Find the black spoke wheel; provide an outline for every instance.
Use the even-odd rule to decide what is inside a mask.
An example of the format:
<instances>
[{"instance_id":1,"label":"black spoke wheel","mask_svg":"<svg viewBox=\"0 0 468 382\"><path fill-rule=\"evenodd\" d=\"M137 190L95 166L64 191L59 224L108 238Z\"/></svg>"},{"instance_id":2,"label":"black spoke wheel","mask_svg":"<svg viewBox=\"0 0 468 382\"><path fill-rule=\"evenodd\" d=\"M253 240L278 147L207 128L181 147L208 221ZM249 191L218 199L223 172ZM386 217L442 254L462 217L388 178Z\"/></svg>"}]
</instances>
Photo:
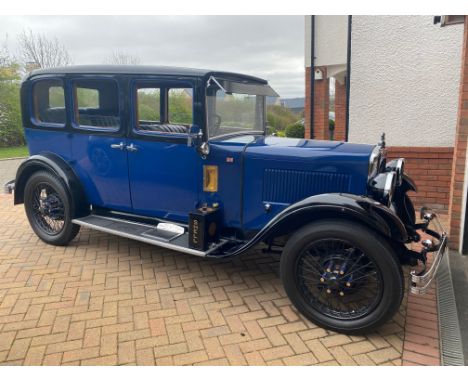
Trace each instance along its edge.
<instances>
[{"instance_id":1,"label":"black spoke wheel","mask_svg":"<svg viewBox=\"0 0 468 382\"><path fill-rule=\"evenodd\" d=\"M35 220L35 224L41 227L48 235L58 235L64 229L65 209L63 201L57 191L48 183L41 182L36 185L33 191L32 199L33 219Z\"/></svg>"},{"instance_id":2,"label":"black spoke wheel","mask_svg":"<svg viewBox=\"0 0 468 382\"><path fill-rule=\"evenodd\" d=\"M392 249L380 235L361 225L341 220L326 220L313 223L301 229L290 238L284 250L281 260L281 274L286 292L298 310L313 322L330 329L347 333L360 333L368 331L380 325L392 317L400 305L403 295L404 282L400 265Z\"/></svg>"},{"instance_id":3,"label":"black spoke wheel","mask_svg":"<svg viewBox=\"0 0 468 382\"><path fill-rule=\"evenodd\" d=\"M71 210L72 206L70 198L62 182L54 175L45 171L41 171L31 175L26 184L25 189L25 198L24 200L26 213L31 226L35 232L41 239L47 243L55 245L65 245L75 237L79 230L79 226L71 223Z\"/></svg>"},{"instance_id":4,"label":"black spoke wheel","mask_svg":"<svg viewBox=\"0 0 468 382\"><path fill-rule=\"evenodd\" d=\"M322 314L339 319L353 319L368 314L376 305L382 296L382 277L377 266L362 250L345 240L331 238L318 240L311 243L301 252L297 258L295 272L295 277L298 289L304 298L310 300Z\"/></svg>"}]
</instances>

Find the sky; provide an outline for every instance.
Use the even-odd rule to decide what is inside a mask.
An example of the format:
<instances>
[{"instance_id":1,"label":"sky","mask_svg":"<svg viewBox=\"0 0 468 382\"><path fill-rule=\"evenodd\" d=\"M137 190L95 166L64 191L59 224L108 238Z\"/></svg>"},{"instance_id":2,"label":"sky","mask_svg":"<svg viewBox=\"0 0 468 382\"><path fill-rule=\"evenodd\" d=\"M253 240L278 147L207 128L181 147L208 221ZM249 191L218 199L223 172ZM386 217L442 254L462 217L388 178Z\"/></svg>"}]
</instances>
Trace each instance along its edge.
<instances>
[{"instance_id":1,"label":"sky","mask_svg":"<svg viewBox=\"0 0 468 382\"><path fill-rule=\"evenodd\" d=\"M138 57L141 64L179 66L238 72L253 75L266 79L282 98L304 97L304 16L298 16L0 16L0 44L7 40L10 51L14 54L18 53L17 37L22 31L30 29L51 38L57 37L68 49L74 64L101 64L116 50Z\"/></svg>"}]
</instances>

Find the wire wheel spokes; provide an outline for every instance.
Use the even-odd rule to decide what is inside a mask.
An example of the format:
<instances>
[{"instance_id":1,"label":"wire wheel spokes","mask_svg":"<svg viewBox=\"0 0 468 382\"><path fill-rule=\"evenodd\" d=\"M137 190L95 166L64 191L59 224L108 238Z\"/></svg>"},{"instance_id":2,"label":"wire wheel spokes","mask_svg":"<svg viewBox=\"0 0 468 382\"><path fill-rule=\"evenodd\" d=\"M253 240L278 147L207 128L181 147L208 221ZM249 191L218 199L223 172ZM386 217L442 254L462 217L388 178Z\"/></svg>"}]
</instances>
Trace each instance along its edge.
<instances>
[{"instance_id":1,"label":"wire wheel spokes","mask_svg":"<svg viewBox=\"0 0 468 382\"><path fill-rule=\"evenodd\" d=\"M311 243L301 252L296 263L295 278L300 292L305 300L315 309L323 314L333 318L346 319L353 319L367 315L373 310L380 300L383 292L383 284L381 272L373 261L360 249L346 240L332 238L318 240Z\"/></svg>"},{"instance_id":2,"label":"wire wheel spokes","mask_svg":"<svg viewBox=\"0 0 468 382\"><path fill-rule=\"evenodd\" d=\"M39 183L34 189L32 197L32 203L33 217L38 226L48 234L51 235L57 235L63 230L65 223L65 210L63 202L56 190L47 183Z\"/></svg>"}]
</instances>

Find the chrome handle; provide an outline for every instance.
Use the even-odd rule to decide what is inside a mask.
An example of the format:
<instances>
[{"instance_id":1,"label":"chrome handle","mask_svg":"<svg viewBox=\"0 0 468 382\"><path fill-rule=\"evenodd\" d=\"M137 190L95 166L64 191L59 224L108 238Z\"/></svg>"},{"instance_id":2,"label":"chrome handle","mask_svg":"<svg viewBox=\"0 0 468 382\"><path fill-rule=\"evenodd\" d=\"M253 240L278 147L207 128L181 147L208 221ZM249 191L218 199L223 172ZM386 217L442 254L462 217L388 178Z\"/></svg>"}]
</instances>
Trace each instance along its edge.
<instances>
[{"instance_id":1,"label":"chrome handle","mask_svg":"<svg viewBox=\"0 0 468 382\"><path fill-rule=\"evenodd\" d=\"M129 151L135 152L133 151L138 151L137 145L136 147L133 143L132 143L125 148Z\"/></svg>"},{"instance_id":2,"label":"chrome handle","mask_svg":"<svg viewBox=\"0 0 468 382\"><path fill-rule=\"evenodd\" d=\"M118 149L122 150L126 147L125 146L124 142L120 142L119 144L111 144L110 147L114 149Z\"/></svg>"}]
</instances>

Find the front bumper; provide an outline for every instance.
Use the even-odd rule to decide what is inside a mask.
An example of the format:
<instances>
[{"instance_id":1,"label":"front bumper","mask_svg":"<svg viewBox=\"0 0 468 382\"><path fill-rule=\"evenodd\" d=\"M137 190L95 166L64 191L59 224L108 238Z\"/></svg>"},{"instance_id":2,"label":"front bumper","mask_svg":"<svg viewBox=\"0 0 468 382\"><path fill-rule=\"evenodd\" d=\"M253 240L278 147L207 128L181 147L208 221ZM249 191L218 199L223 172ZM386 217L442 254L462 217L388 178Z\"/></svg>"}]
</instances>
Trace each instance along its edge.
<instances>
[{"instance_id":1,"label":"front bumper","mask_svg":"<svg viewBox=\"0 0 468 382\"><path fill-rule=\"evenodd\" d=\"M430 236L437 241L435 242L431 239L422 240L423 248L420 255L426 260L427 253L434 253L430 266L427 269L426 262L424 262L424 269L421 271L412 270L410 274L410 281L411 283L410 292L414 294L424 294L428 290L438 271L441 261L448 250L448 241L447 234L441 224L436 214L427 208L423 207L421 210L421 217L425 223L421 224L420 228L426 235ZM430 224L435 226L435 230L429 228Z\"/></svg>"}]
</instances>

